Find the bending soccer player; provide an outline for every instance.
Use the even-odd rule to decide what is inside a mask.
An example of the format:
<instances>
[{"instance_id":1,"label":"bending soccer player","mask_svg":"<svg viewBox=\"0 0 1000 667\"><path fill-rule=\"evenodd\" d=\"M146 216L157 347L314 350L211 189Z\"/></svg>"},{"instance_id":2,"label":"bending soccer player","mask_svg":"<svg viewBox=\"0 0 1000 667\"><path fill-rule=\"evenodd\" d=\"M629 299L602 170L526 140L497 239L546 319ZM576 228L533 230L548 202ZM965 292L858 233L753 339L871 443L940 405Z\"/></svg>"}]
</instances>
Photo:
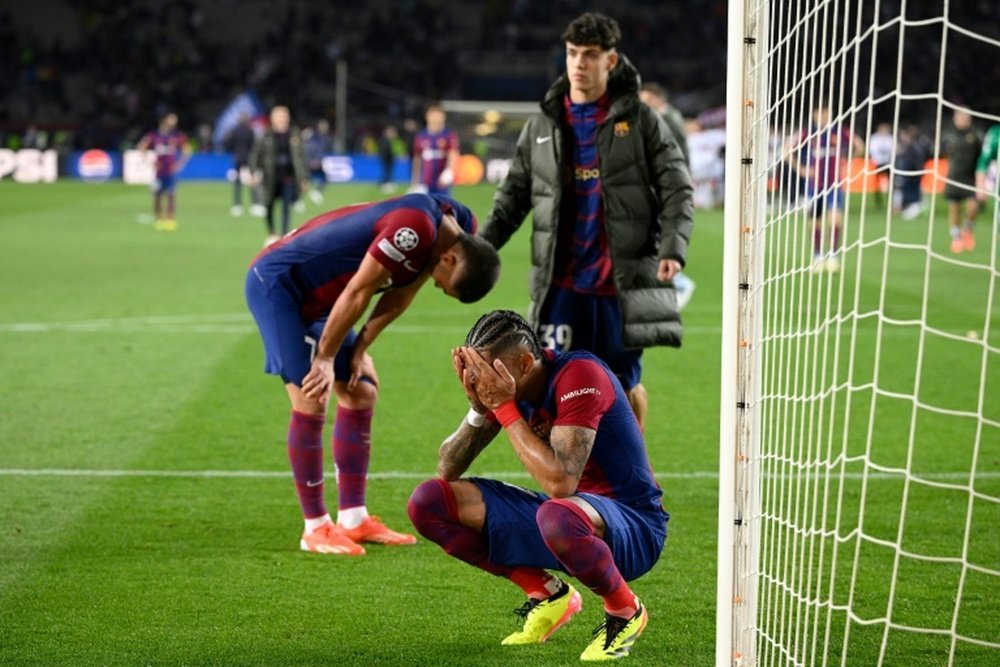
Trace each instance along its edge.
<instances>
[{"instance_id":1,"label":"bending soccer player","mask_svg":"<svg viewBox=\"0 0 1000 667\"><path fill-rule=\"evenodd\" d=\"M625 657L647 622L646 609L627 584L652 569L663 548L669 516L661 505L662 492L652 475L642 434L622 387L612 371L592 353L544 350L530 323L512 311L494 311L482 317L468 334L465 346L452 351L453 363L472 408L457 430L440 445L438 478L423 483L414 490L408 505L409 517L421 535L441 546L450 555L494 575L507 578L523 590L528 599L517 613L525 618L523 628L502 640L505 645L543 642L582 608L580 593L547 570L566 571L603 599L605 618L580 659L603 660ZM472 462L503 428L513 449L543 493L492 480L462 476Z\"/></svg>"},{"instance_id":2,"label":"bending soccer player","mask_svg":"<svg viewBox=\"0 0 1000 667\"><path fill-rule=\"evenodd\" d=\"M364 542L401 545L415 543L414 536L392 531L366 511L366 487L372 414L378 393L378 377L367 349L381 332L410 305L418 290L430 279L447 294L467 303L477 301L493 287L499 275L499 256L487 242L474 237L476 219L467 207L445 196L409 195L379 203L352 206L322 214L263 250L253 261L245 282L246 299L262 336L266 355L265 372L281 376L292 406L288 437L288 453L305 524L300 547L316 553L362 555ZM332 521L324 501L324 452L322 435L330 393L336 395L336 414L332 443L337 472L339 509L336 525ZM377 292L383 293L358 333L352 330Z\"/></svg>"}]
</instances>

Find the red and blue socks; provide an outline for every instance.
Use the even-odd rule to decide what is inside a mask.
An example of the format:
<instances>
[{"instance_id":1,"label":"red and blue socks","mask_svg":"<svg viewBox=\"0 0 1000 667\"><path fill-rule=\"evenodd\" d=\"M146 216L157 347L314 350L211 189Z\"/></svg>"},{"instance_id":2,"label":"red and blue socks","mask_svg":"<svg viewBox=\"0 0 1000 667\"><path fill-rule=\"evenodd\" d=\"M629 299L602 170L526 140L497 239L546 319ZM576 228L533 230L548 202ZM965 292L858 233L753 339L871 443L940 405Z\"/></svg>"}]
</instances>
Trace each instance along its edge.
<instances>
[{"instance_id":1,"label":"red and blue socks","mask_svg":"<svg viewBox=\"0 0 1000 667\"><path fill-rule=\"evenodd\" d=\"M287 440L287 447L297 494L304 516L307 520L322 517L327 514L323 493L324 482L323 463L324 451L322 433L325 420L324 416L302 413L292 410Z\"/></svg>"},{"instance_id":2,"label":"red and blue socks","mask_svg":"<svg viewBox=\"0 0 1000 667\"><path fill-rule=\"evenodd\" d=\"M488 556L489 551L486 537L475 529L462 525L459 519L457 505L451 485L444 480L434 479L423 483L414 490L407 505L407 509L411 522L421 535L440 546L447 554L494 575L507 578L520 587L530 598L545 599L558 590L558 581L544 570L537 568L503 566L490 562Z\"/></svg>"},{"instance_id":3,"label":"red and blue socks","mask_svg":"<svg viewBox=\"0 0 1000 667\"><path fill-rule=\"evenodd\" d=\"M364 508L368 469L370 457L370 435L373 410L371 408L360 410L348 408L338 405L335 419L332 443L333 455L337 470L338 496L338 506L341 512L353 508Z\"/></svg>"},{"instance_id":4,"label":"red and blue socks","mask_svg":"<svg viewBox=\"0 0 1000 667\"><path fill-rule=\"evenodd\" d=\"M636 598L619 572L607 543L596 535L592 522L583 509L571 501L564 499L553 499L545 502L537 509L536 518L544 542L568 572L598 595L603 598L605 611L615 616L629 618L637 612Z\"/></svg>"}]
</instances>

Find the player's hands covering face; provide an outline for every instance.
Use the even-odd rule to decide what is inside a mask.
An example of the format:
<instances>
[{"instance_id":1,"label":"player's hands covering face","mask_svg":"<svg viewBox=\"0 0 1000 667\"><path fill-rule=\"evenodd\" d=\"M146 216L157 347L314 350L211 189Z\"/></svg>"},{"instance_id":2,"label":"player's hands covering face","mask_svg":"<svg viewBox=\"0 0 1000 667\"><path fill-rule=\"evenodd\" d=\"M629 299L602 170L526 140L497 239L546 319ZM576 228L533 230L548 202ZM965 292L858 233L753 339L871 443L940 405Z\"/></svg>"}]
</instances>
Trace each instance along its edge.
<instances>
[{"instance_id":1,"label":"player's hands covering face","mask_svg":"<svg viewBox=\"0 0 1000 667\"><path fill-rule=\"evenodd\" d=\"M475 383L473 380L473 372L467 366L465 358L465 348L459 347L451 350L453 367L460 382L461 383L472 408L481 414L485 414L488 410L479 399L476 390Z\"/></svg>"},{"instance_id":2,"label":"player's hands covering face","mask_svg":"<svg viewBox=\"0 0 1000 667\"><path fill-rule=\"evenodd\" d=\"M495 358L490 364L475 348L463 347L460 352L465 362L465 373L471 375L471 385L477 399L484 407L492 411L502 404L515 398L516 390L516 381L503 361Z\"/></svg>"}]
</instances>

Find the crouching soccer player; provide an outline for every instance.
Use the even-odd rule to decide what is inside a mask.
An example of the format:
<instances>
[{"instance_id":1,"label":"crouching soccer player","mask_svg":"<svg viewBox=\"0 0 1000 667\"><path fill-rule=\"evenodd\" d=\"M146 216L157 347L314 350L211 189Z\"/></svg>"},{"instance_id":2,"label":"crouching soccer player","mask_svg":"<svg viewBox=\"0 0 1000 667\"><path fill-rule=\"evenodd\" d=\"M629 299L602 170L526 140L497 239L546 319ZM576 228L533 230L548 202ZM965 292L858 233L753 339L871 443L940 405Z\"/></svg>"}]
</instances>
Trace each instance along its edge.
<instances>
[{"instance_id":1,"label":"crouching soccer player","mask_svg":"<svg viewBox=\"0 0 1000 667\"><path fill-rule=\"evenodd\" d=\"M408 514L420 534L441 546L448 554L492 574L510 579L529 597L517 613L525 618L523 628L504 639L503 645L541 643L581 609L581 596L572 586L546 571L560 570L576 578L603 599L605 617L581 660L607 660L625 657L647 622L647 611L626 583L651 570L663 548L669 516L661 506L661 491L650 469L643 436L621 385L609 368L592 353L581 351L564 353L544 350L529 323L512 311L495 311L483 316L469 332L465 346L452 351L453 364L472 406L467 418L440 447L437 478L417 486L408 503ZM460 477L478 455L504 428L522 464L545 492L539 493L495 480Z\"/></svg>"},{"instance_id":2,"label":"crouching soccer player","mask_svg":"<svg viewBox=\"0 0 1000 667\"><path fill-rule=\"evenodd\" d=\"M445 196L409 195L379 203L352 206L322 214L263 250L252 263L245 282L246 299L262 336L266 355L265 372L282 376L292 409L288 434L288 453L305 524L300 544L302 550L330 554L363 555L361 543L414 544L415 537L393 531L367 512L365 496L370 449L370 426L379 383L368 349L379 333L406 309L428 278L447 294L464 302L476 302L494 286L499 274L499 257L489 244L475 237L476 219L467 207ZM334 525L325 506L322 432L331 391L337 396L337 408L332 442L339 494L338 522ZM364 325L356 334L353 329L376 292L383 292Z\"/></svg>"}]
</instances>

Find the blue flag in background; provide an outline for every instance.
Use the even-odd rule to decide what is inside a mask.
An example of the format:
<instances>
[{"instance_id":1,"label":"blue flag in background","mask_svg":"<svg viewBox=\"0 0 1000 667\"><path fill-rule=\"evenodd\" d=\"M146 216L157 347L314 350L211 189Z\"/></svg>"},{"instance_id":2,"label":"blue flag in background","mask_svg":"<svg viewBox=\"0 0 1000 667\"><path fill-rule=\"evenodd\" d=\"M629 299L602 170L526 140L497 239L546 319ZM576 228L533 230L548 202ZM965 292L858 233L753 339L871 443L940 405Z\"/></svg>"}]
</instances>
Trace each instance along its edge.
<instances>
[{"instance_id":1,"label":"blue flag in background","mask_svg":"<svg viewBox=\"0 0 1000 667\"><path fill-rule=\"evenodd\" d=\"M256 125L255 121L265 116L265 109L257 95L253 92L248 90L235 97L222 111L215 122L213 134L213 142L215 150L222 150L223 141L231 129L237 125L241 114L246 113L252 124Z\"/></svg>"}]
</instances>

